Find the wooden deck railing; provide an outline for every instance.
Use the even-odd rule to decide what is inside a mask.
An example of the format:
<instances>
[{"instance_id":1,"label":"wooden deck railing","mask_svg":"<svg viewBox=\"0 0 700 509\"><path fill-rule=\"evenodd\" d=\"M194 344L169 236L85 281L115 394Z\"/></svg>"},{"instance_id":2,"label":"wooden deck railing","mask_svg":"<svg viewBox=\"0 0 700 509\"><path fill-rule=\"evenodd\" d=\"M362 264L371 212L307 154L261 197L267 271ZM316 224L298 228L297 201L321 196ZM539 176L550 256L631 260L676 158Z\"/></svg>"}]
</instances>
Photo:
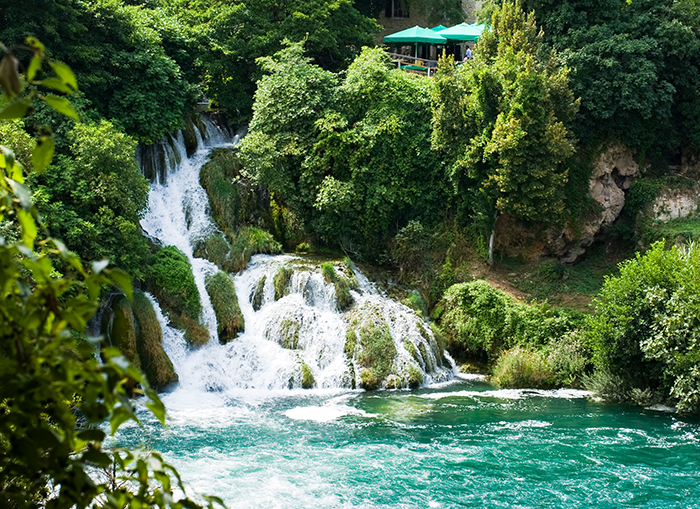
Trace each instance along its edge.
<instances>
[{"instance_id":1,"label":"wooden deck railing","mask_svg":"<svg viewBox=\"0 0 700 509\"><path fill-rule=\"evenodd\" d=\"M437 60L430 60L396 53L388 52L388 54L397 67L406 71L429 76L432 76L437 68L438 62Z\"/></svg>"}]
</instances>

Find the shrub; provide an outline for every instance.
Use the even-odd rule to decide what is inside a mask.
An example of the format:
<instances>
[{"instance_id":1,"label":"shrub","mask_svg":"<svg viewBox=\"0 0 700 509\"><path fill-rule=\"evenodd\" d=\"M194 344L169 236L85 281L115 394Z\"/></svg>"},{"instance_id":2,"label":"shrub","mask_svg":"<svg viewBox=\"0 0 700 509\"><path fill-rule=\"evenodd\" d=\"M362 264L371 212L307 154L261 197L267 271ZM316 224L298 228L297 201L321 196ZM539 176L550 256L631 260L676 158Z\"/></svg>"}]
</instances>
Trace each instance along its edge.
<instances>
[{"instance_id":1,"label":"shrub","mask_svg":"<svg viewBox=\"0 0 700 509\"><path fill-rule=\"evenodd\" d=\"M217 331L220 343L225 344L232 339L236 337L238 333L244 329L244 318L239 306L234 283L226 272L220 271L215 274L207 277L205 282L206 290L210 297L212 305L214 309L217 321Z\"/></svg>"},{"instance_id":2,"label":"shrub","mask_svg":"<svg viewBox=\"0 0 700 509\"><path fill-rule=\"evenodd\" d=\"M619 386L630 391L635 389L660 393L671 402L676 402L680 412L700 412L700 399L698 395L698 372L700 368L700 345L696 339L700 334L700 247L694 244L682 249L674 247L666 251L662 242L653 245L649 251L621 264L619 277L607 279L603 288L595 301L596 315L590 320L588 333L593 347L597 370L623 381ZM619 398L628 398L630 393L620 393Z\"/></svg>"},{"instance_id":3,"label":"shrub","mask_svg":"<svg viewBox=\"0 0 700 509\"><path fill-rule=\"evenodd\" d=\"M555 386L555 373L546 355L540 351L518 347L502 352L496 362L493 372L493 380L502 387L513 388L549 388Z\"/></svg>"},{"instance_id":4,"label":"shrub","mask_svg":"<svg viewBox=\"0 0 700 509\"><path fill-rule=\"evenodd\" d=\"M506 293L493 287L485 281L477 281L453 285L446 293L443 301L444 311L440 317L440 328L447 339L450 351L461 360L470 359L491 362L501 349L507 349L517 346L543 346L552 341L558 340L582 324L583 316L577 312L550 308L547 304L527 304L516 302Z\"/></svg>"}]
</instances>

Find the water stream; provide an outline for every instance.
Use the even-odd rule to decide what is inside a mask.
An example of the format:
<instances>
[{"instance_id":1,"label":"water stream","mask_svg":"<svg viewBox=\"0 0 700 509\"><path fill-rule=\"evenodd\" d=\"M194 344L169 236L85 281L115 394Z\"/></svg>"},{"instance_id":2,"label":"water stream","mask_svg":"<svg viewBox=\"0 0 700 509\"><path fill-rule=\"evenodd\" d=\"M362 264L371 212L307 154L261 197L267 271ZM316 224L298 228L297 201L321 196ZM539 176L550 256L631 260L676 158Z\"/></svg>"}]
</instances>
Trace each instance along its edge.
<instances>
[{"instance_id":1,"label":"water stream","mask_svg":"<svg viewBox=\"0 0 700 509\"><path fill-rule=\"evenodd\" d=\"M180 378L180 383L162 396L168 410L168 428L163 428L144 411L141 426L125 424L116 439L123 444L145 444L164 453L165 459L176 466L193 493L219 495L232 508L379 508L616 507L677 508L700 507L700 425L674 415L599 404L582 391L498 390L479 377L454 378L451 361L436 352L434 337L410 309L379 294L359 271L354 272L359 284L352 292L354 303L349 311L338 312L333 285L326 282L314 262L290 255L256 255L245 272L232 276L247 328L226 346L215 341L216 320L204 287L204 278L218 269L211 262L193 257L193 243L216 228L208 216L206 192L199 186L198 172L212 147L236 143L206 120L207 132L197 153L188 159L181 138L170 144L176 151L164 182L153 183L143 229L164 244L178 246L190 259L205 310L202 319L212 333L212 342L197 350L189 350L181 332L171 327L152 297L164 334L164 346ZM421 388L367 392L349 388L349 365L343 349L349 324L367 316L388 324L397 352L397 363L417 362L426 374ZM275 300L273 278L281 266L295 267L287 296ZM314 373L315 389L299 389L299 368L302 362ZM254 293L262 286L262 299L255 305ZM283 343L294 340L294 349Z\"/></svg>"}]
</instances>

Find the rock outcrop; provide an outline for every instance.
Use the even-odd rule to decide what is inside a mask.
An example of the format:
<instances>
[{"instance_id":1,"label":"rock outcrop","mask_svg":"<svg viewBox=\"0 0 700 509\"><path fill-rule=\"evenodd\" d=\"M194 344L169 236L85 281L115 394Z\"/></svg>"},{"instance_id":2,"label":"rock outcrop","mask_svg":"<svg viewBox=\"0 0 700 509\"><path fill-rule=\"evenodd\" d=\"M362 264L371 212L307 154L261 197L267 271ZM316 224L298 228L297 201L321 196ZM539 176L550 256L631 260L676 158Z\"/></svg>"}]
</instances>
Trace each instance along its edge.
<instances>
[{"instance_id":1,"label":"rock outcrop","mask_svg":"<svg viewBox=\"0 0 700 509\"><path fill-rule=\"evenodd\" d=\"M569 225L563 231L559 237L555 238L551 244L554 254L558 256L562 262L569 263L575 261L577 257L584 253L586 248L591 245L600 230L611 225L619 216L624 206L626 194L640 170L638 163L634 160L632 151L624 146L617 145L609 148L598 157L590 181L590 196L600 206L595 210L591 210L587 215L583 224L575 230Z\"/></svg>"}]
</instances>

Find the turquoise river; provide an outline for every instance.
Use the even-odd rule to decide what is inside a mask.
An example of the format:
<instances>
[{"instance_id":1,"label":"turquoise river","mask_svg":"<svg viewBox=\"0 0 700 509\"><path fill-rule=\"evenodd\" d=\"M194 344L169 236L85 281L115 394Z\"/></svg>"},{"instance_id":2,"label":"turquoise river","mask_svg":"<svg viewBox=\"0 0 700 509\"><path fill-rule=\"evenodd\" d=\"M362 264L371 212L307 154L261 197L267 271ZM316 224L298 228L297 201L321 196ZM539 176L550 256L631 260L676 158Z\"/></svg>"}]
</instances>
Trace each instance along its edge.
<instances>
[{"instance_id":1,"label":"turquoise river","mask_svg":"<svg viewBox=\"0 0 700 509\"><path fill-rule=\"evenodd\" d=\"M117 445L144 445L159 451L179 470L191 495L219 495L231 509L394 508L700 508L700 423L663 412L605 405L578 391L499 390L476 376L456 377L453 360L439 351L427 325L409 308L384 296L356 269L358 288L352 292L354 304L346 314L337 312L335 290L325 280L315 262L292 256L254 256L247 270L232 276L245 322L245 331L227 345L218 345L214 312L205 289L205 278L219 270L212 262L193 256L198 241L218 231L210 216L207 197L199 182L199 172L213 146L233 146L238 140L205 118L198 151L188 157L181 133L162 148L169 166L151 186L149 209L141 224L146 233L163 245L175 245L189 258L213 340L199 350L189 350L181 332L170 327L157 302L152 299L164 333L163 344L179 375L180 383L162 396L169 413L165 429L143 410L141 427L133 423L123 426L116 438ZM350 322L374 317L390 331L396 350L395 365L423 370L424 386L417 390L385 390L370 392L348 389L348 360L343 352ZM271 281L283 265L294 269L288 295L278 299ZM314 375L316 389L302 390L300 372L302 364ZM292 349L286 347L290 322L297 325L298 337ZM257 288L264 288L261 301L254 305Z\"/></svg>"},{"instance_id":2,"label":"turquoise river","mask_svg":"<svg viewBox=\"0 0 700 509\"><path fill-rule=\"evenodd\" d=\"M700 425L670 414L600 404L576 392L499 390L480 380L462 380L420 390L367 392L340 390L242 391L225 395L177 390L164 398L169 414L167 429L146 418L143 428L127 427L120 436L120 441L141 442L162 452L167 460L176 466L193 492L220 495L231 508L410 508L507 507L528 508L551 507L612 507L677 508L700 507Z\"/></svg>"}]
</instances>

